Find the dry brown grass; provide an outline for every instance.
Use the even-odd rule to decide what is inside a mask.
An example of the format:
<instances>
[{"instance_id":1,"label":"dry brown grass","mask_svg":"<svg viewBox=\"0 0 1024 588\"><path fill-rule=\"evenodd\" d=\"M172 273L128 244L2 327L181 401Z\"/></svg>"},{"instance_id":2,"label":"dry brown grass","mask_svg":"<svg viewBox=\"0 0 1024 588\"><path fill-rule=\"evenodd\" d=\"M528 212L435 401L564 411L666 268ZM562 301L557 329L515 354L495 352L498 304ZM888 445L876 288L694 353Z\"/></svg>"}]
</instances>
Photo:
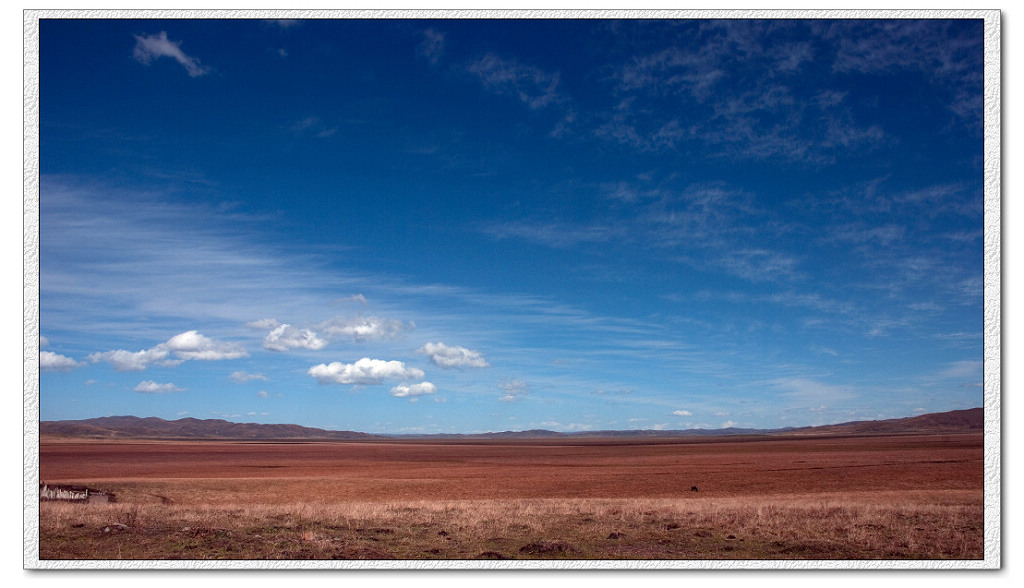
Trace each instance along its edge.
<instances>
[{"instance_id":1,"label":"dry brown grass","mask_svg":"<svg viewBox=\"0 0 1024 588\"><path fill-rule=\"evenodd\" d=\"M959 495L937 496L929 503L892 496L893 502L853 495L779 497L754 504L742 498L683 500L655 499L554 499L336 503L319 501L265 504L158 504L153 502L101 504L42 503L40 533L44 539L40 559L533 559L982 559L982 509L969 497Z\"/></svg>"}]
</instances>

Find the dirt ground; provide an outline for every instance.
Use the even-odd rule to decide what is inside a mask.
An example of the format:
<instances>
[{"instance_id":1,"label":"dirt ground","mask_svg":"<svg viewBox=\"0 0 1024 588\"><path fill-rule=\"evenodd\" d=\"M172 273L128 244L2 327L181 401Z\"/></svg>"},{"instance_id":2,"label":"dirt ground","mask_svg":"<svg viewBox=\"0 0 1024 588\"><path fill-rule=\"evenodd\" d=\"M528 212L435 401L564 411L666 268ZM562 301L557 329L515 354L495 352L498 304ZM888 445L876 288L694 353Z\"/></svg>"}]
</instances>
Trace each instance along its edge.
<instances>
[{"instance_id":1,"label":"dirt ground","mask_svg":"<svg viewBox=\"0 0 1024 588\"><path fill-rule=\"evenodd\" d=\"M303 480L335 501L527 498L666 498L698 495L703 496L771 495L847 491L880 492L888 491L983 490L983 438L978 434L955 435L824 438L773 438L687 439L648 441L589 440L580 441L426 442L353 442L291 443L194 442L41 443L40 450L41 480L50 483L77 483L100 489L117 482L162 479L264 481L268 483Z\"/></svg>"}]
</instances>

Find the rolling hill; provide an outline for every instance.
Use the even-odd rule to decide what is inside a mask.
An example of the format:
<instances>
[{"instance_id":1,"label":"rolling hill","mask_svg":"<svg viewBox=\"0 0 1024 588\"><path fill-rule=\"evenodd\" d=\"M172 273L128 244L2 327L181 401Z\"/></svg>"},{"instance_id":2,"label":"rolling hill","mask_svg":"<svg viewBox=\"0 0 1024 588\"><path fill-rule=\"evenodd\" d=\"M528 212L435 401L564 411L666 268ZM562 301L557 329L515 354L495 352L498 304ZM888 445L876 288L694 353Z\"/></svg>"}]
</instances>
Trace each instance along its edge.
<instances>
[{"instance_id":1,"label":"rolling hill","mask_svg":"<svg viewBox=\"0 0 1024 588\"><path fill-rule=\"evenodd\" d=\"M40 434L57 437L78 437L112 439L233 439L256 440L315 439L349 440L374 438L374 435L350 431L333 431L287 424L237 423L219 419L204 419L186 418L175 420L166 420L155 417L142 418L133 416L109 416L82 420L40 421Z\"/></svg>"},{"instance_id":2,"label":"rolling hill","mask_svg":"<svg viewBox=\"0 0 1024 588\"><path fill-rule=\"evenodd\" d=\"M380 440L397 437L349 431L336 431L285 424L237 423L219 419L184 418L176 420L166 420L155 417L111 416L81 420L40 421L40 435L51 437L103 439L141 439L276 440ZM416 436L416 438L457 439L532 439L588 437L648 437L758 435L859 435L960 432L982 431L984 427L984 412L982 408L969 409L876 421L859 421L822 426L778 429L718 429L597 431L566 433L543 430L513 431L459 435L445 434Z\"/></svg>"}]
</instances>

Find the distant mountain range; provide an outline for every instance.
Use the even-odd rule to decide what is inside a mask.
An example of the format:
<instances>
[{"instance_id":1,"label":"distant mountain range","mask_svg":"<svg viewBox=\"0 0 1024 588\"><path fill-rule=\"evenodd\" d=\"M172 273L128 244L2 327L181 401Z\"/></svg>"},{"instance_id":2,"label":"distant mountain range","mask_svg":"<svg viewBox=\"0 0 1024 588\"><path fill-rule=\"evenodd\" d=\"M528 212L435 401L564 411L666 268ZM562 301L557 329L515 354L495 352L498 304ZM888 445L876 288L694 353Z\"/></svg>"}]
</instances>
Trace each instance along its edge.
<instances>
[{"instance_id":1,"label":"distant mountain range","mask_svg":"<svg viewBox=\"0 0 1024 588\"><path fill-rule=\"evenodd\" d=\"M376 435L351 431L335 431L285 424L234 423L226 420L185 418L176 420L166 420L154 417L114 416L80 420L40 421L40 436L72 438L113 439L304 440L380 440L397 438L450 439L526 439L600 437L627 438L657 438L687 436L769 435L856 435L959 432L982 431L984 427L984 415L982 407L903 418L873 421L860 421L821 426L775 429L743 429L733 428L717 429L597 431L565 433L546 430L511 431L477 434L444 434L405 436Z\"/></svg>"},{"instance_id":2,"label":"distant mountain range","mask_svg":"<svg viewBox=\"0 0 1024 588\"><path fill-rule=\"evenodd\" d=\"M219 419L206 419L184 418L176 420L166 420L155 417L142 418L133 416L111 416L90 419L40 422L40 434L52 436L115 439L236 439L241 440L308 439L341 440L373 439L374 435L349 431L332 431L287 424L237 423Z\"/></svg>"}]
</instances>

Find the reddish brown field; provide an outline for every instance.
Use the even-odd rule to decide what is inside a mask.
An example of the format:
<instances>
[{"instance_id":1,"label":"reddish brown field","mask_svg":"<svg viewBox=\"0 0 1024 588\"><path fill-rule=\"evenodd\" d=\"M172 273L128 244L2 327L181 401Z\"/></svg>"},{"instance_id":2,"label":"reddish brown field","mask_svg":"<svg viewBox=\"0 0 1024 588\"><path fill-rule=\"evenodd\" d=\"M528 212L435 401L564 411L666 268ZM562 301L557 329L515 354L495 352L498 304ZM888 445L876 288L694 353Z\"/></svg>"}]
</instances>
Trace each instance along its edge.
<instances>
[{"instance_id":1,"label":"reddish brown field","mask_svg":"<svg viewBox=\"0 0 1024 588\"><path fill-rule=\"evenodd\" d=\"M267 482L300 479L314 487L330 488L332 500L449 500L495 498L651 498L692 497L691 486L698 486L700 496L804 494L843 491L982 490L983 472L982 437L970 435L862 437L811 439L705 439L650 442L589 440L450 443L426 442L354 442L294 443L195 442L43 443L40 449L41 480L51 483L76 483L96 486L156 479L252 479Z\"/></svg>"},{"instance_id":2,"label":"reddish brown field","mask_svg":"<svg viewBox=\"0 0 1024 588\"><path fill-rule=\"evenodd\" d=\"M982 557L983 441L981 434L807 438L754 437L627 441L602 439L450 442L433 441L268 443L224 442L80 442L43 440L40 447L40 479L51 484L76 484L115 493L117 502L101 512L126 514L138 533L162 527L161 518L183 517L186 510L214 512L241 506L275 508L294 514L299 505L326 509L316 515L379 506L412 505L435 523L439 504L452 516L474 503L478 511L498 500L521 510L531 501L548 505L545 517L569 516L594 506L590 523L605 525L589 532L615 537L615 521L599 521L598 514L616 512L618 527L629 527L622 513L633 505L649 519L658 508L668 509L658 524L670 530L680 529L679 516L757 507L757 522L746 522L751 550L672 551L671 540L630 527L633 540L665 546L661 551L642 544L606 553L577 536L571 549L519 553L541 557L759 557ZM903 512L911 527L947 526L936 509L955 509L955 528L940 531L957 546L944 554L916 553L913 540L892 537L905 530L876 530L882 544L862 545L864 552L857 552L858 537L816 539L815 550L791 552L793 533L767 527L764 508L778 506L775 519L800 517L801 508L817 508L806 517L847 516L841 513L823 514L822 504L881 521L881 508ZM86 549L97 550L96 529L74 522L95 505L43 505L41 512L41 557L89 558ZM374 551L286 551L285 557L469 557L488 552L485 537L460 551L446 551L452 540L445 535L441 547L406 543L389 552L377 536ZM526 521L515 541L545 542L554 530ZM274 558L279 551L262 551L251 545L233 557ZM333 536L325 530L319 548L326 549L345 541L339 526ZM159 550L166 547L121 557L178 557ZM710 527L708 541L721 532L720 543L736 534ZM232 557L224 552L190 552L191 557ZM846 528L885 526L851 519ZM886 552L884 535L904 547ZM299 522L296 527L311 541L315 533ZM559 528L562 538L585 531ZM687 536L700 537L708 522ZM516 534L506 520L503 535ZM550 510L552 503L574 506Z\"/></svg>"}]
</instances>

